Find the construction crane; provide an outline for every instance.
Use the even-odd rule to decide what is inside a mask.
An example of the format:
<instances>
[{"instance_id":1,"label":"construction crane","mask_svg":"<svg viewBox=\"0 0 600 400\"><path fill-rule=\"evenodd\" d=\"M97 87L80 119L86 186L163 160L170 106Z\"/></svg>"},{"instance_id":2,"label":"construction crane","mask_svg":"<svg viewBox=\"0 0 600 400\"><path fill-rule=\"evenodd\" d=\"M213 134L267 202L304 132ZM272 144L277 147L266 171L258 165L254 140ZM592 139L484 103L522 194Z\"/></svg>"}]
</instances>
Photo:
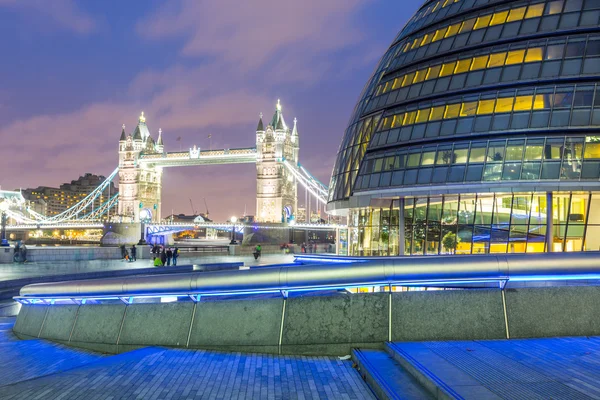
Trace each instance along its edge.
<instances>
[{"instance_id":1,"label":"construction crane","mask_svg":"<svg viewBox=\"0 0 600 400\"><path fill-rule=\"evenodd\" d=\"M205 218L208 219L209 217L209 212L206 200L207 199L203 198L206 210Z\"/></svg>"},{"instance_id":2,"label":"construction crane","mask_svg":"<svg viewBox=\"0 0 600 400\"><path fill-rule=\"evenodd\" d=\"M190 203L192 210L192 215L195 215L193 216L197 215L192 202L191 198L189 198Z\"/></svg>"}]
</instances>

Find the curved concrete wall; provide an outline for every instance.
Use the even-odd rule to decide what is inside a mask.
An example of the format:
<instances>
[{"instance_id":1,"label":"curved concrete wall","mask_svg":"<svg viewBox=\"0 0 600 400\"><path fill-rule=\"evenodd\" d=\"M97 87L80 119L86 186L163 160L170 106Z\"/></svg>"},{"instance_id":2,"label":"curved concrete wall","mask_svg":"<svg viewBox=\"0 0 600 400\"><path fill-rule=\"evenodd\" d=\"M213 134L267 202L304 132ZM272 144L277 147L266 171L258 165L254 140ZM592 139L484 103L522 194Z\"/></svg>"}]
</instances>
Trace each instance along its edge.
<instances>
[{"instance_id":1,"label":"curved concrete wall","mask_svg":"<svg viewBox=\"0 0 600 400\"><path fill-rule=\"evenodd\" d=\"M210 299L195 303L190 302L153 304L53 305L23 305L14 327L15 334L22 339L43 338L80 347L112 353L118 353L149 345L285 354L349 354L352 347L381 347L385 341L458 340L600 335L600 309L594 305L600 304L600 287L566 287L513 289L504 292L495 289L475 290L410 292L362 294L346 294L289 298L218 300Z\"/></svg>"}]
</instances>

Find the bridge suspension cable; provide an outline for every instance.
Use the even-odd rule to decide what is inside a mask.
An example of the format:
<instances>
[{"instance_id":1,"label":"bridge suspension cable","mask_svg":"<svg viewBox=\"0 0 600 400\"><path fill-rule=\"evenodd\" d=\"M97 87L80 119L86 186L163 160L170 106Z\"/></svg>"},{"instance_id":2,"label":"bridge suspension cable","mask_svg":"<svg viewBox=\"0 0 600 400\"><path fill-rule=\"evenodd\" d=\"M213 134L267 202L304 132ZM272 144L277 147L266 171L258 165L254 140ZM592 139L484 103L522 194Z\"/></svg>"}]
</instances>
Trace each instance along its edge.
<instances>
[{"instance_id":1,"label":"bridge suspension cable","mask_svg":"<svg viewBox=\"0 0 600 400\"><path fill-rule=\"evenodd\" d=\"M117 205L118 201L119 193L118 193L113 196L107 201L103 203L100 207L85 215L77 219L77 221L91 221L100 219L104 215L113 207Z\"/></svg>"},{"instance_id":2,"label":"bridge suspension cable","mask_svg":"<svg viewBox=\"0 0 600 400\"><path fill-rule=\"evenodd\" d=\"M327 199L328 187L323 184L315 178L303 167L300 164L294 165L284 158L282 162L286 167L292 174L301 184L304 188L322 203L325 204L327 203Z\"/></svg>"}]
</instances>

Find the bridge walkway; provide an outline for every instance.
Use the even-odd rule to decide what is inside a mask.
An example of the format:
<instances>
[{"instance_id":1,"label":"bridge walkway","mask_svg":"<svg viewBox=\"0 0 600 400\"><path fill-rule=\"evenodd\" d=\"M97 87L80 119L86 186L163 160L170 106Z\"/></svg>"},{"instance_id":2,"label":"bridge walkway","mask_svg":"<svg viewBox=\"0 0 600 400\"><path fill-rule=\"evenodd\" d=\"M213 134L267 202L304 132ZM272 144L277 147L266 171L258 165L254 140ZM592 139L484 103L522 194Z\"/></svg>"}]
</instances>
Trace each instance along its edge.
<instances>
[{"instance_id":1,"label":"bridge walkway","mask_svg":"<svg viewBox=\"0 0 600 400\"><path fill-rule=\"evenodd\" d=\"M0 318L0 400L33 399L93 399L98 400L121 399L354 399L375 399L369 388L354 370L351 361L342 361L335 357L280 356L255 354L227 353L199 350L186 350L149 347L114 356L107 356L87 351L77 350L42 340L18 341L10 331L15 318Z\"/></svg>"}]
</instances>

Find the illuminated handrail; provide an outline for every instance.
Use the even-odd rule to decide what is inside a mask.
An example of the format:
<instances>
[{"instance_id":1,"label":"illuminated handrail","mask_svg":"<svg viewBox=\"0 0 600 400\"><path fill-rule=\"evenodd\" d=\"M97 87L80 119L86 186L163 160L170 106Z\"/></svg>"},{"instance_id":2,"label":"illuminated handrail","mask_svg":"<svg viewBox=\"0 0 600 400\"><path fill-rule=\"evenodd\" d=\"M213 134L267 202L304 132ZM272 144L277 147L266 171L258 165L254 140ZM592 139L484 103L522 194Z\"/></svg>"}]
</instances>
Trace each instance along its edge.
<instances>
[{"instance_id":1,"label":"illuminated handrail","mask_svg":"<svg viewBox=\"0 0 600 400\"><path fill-rule=\"evenodd\" d=\"M404 257L365 259L361 260L329 257L326 262L297 266L278 266L245 270L127 277L34 284L23 287L17 300L37 299L63 297L77 299L112 296L118 297L163 295L186 296L286 292L308 290L326 290L351 287L399 285L418 285L423 286L453 283L498 282L537 280L600 279L600 252L586 253L560 253L466 256Z\"/></svg>"}]
</instances>

